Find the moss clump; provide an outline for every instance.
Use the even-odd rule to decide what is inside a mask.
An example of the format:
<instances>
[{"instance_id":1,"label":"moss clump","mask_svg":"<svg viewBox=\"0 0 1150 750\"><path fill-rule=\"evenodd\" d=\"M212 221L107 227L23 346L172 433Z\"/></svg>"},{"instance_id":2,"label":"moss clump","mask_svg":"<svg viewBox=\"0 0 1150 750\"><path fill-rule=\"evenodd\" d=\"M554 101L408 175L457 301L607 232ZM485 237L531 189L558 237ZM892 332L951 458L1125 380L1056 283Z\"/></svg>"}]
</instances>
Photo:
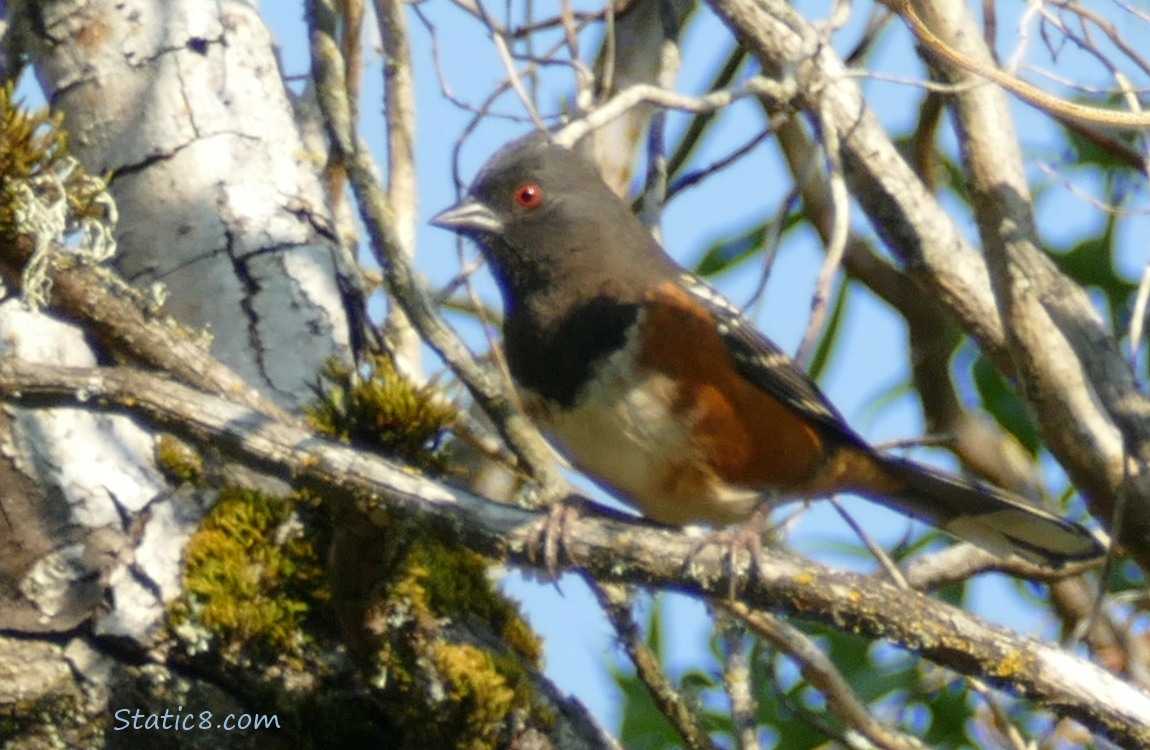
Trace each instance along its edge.
<instances>
[{"instance_id":1,"label":"moss clump","mask_svg":"<svg viewBox=\"0 0 1150 750\"><path fill-rule=\"evenodd\" d=\"M15 233L16 220L15 207L18 196L14 187L20 182L50 174L59 169L68 153L66 132L62 129L62 116L51 114L46 108L32 113L22 109L22 103L14 100L14 84L10 82L0 87L0 233L10 236Z\"/></svg>"},{"instance_id":2,"label":"moss clump","mask_svg":"<svg viewBox=\"0 0 1150 750\"><path fill-rule=\"evenodd\" d=\"M69 154L67 133L63 128L61 114L52 115L46 108L29 113L14 97L14 84L10 82L0 86L0 235L12 236L17 233L17 211L21 198L19 186L39 183L48 178L57 178L66 198L70 216L103 219L107 208L98 197L106 187L106 181L91 179Z\"/></svg>"},{"instance_id":3,"label":"moss clump","mask_svg":"<svg viewBox=\"0 0 1150 750\"><path fill-rule=\"evenodd\" d=\"M204 462L202 456L186 443L169 434L161 434L157 440L154 453L157 465L168 477L180 482L198 482L203 475L204 469Z\"/></svg>"},{"instance_id":4,"label":"moss clump","mask_svg":"<svg viewBox=\"0 0 1150 750\"><path fill-rule=\"evenodd\" d=\"M380 585L381 597L371 618L382 643L376 658L381 693L405 735L430 744L420 746L449 746L482 750L501 746L514 713L535 717L531 722L537 726L553 723L534 702L529 670L540 667L541 644L523 620L516 607L497 592L487 576L487 563L475 553L452 548L430 539L420 539L410 545L394 569L394 577ZM490 631L495 637L481 644L464 640L463 632ZM436 707L430 718L427 706ZM508 650L493 645L506 643ZM466 622L467 628L452 627Z\"/></svg>"},{"instance_id":5,"label":"moss clump","mask_svg":"<svg viewBox=\"0 0 1150 750\"><path fill-rule=\"evenodd\" d=\"M45 110L30 114L13 101L13 87L11 83L0 86L0 237L20 238L29 243L30 253L23 261L20 282L21 299L34 310L48 304L52 281L51 267L62 249L66 248L69 256L99 264L116 253L114 231L117 215L115 203L107 191L107 180L92 178L68 152L67 139L58 117L52 116Z\"/></svg>"},{"instance_id":6,"label":"moss clump","mask_svg":"<svg viewBox=\"0 0 1150 750\"><path fill-rule=\"evenodd\" d=\"M446 695L447 710L440 718L454 725L452 733L457 739L456 747L482 748L495 747L509 713L516 705L516 691L509 683L506 673L506 664L496 660L491 652L469 644L454 644L438 643L432 647L433 668L449 685Z\"/></svg>"},{"instance_id":7,"label":"moss clump","mask_svg":"<svg viewBox=\"0 0 1150 750\"><path fill-rule=\"evenodd\" d=\"M541 661L541 644L513 604L500 595L488 577L489 563L483 557L397 523L378 530L378 538L360 526L360 517L354 513L338 522L332 561L336 608L348 626L351 649L395 731L392 743L395 748L450 747L484 750L506 746L515 727L554 727L555 719L547 707L537 704L531 677ZM353 445L385 454L422 471L443 473L448 461L439 448L456 415L455 408L430 388L419 388L399 373L388 358L376 355L358 370L330 361L322 371L316 400L306 411L312 428Z\"/></svg>"},{"instance_id":8,"label":"moss clump","mask_svg":"<svg viewBox=\"0 0 1150 750\"><path fill-rule=\"evenodd\" d=\"M398 372L389 358L374 354L359 372L336 360L329 361L320 373L321 382L316 386L317 398L306 410L309 423L317 431L356 446L376 450L421 470L439 474L446 469L446 459L439 447L456 415L455 407L431 389L418 387Z\"/></svg>"},{"instance_id":9,"label":"moss clump","mask_svg":"<svg viewBox=\"0 0 1150 750\"><path fill-rule=\"evenodd\" d=\"M98 719L93 721L84 706L82 697L68 692L51 692L26 700L20 700L0 706L0 743L4 747L52 747L89 748L103 747L104 721Z\"/></svg>"},{"instance_id":10,"label":"moss clump","mask_svg":"<svg viewBox=\"0 0 1150 750\"><path fill-rule=\"evenodd\" d=\"M488 576L489 563L484 557L470 551L446 545L434 539L427 538L419 540L411 546L398 568L400 575L391 588L392 595L418 604L419 610L458 620L476 618L516 651L519 657L533 665L538 665L542 655L541 644L516 607L499 593Z\"/></svg>"},{"instance_id":11,"label":"moss clump","mask_svg":"<svg viewBox=\"0 0 1150 750\"><path fill-rule=\"evenodd\" d=\"M314 528L315 505L308 497L297 495L282 497L239 488L224 488L217 503L185 548L184 596L174 604L171 611L173 628L186 644L197 627L205 630L221 645L224 656L281 657L297 653L310 639L303 627L314 603L329 599L320 550L326 545Z\"/></svg>"}]
</instances>

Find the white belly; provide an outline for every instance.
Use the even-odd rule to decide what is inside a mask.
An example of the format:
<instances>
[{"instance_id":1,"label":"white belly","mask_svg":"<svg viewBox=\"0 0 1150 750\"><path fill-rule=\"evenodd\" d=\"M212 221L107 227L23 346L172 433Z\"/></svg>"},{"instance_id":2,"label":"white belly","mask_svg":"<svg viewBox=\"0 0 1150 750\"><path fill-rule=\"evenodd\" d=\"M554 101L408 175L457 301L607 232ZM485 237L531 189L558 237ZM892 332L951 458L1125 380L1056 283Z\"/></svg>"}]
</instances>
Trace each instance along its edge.
<instances>
[{"instance_id":1,"label":"white belly","mask_svg":"<svg viewBox=\"0 0 1150 750\"><path fill-rule=\"evenodd\" d=\"M674 382L659 373L639 379L620 363L632 361L631 342L607 360L600 372L602 376L580 396L574 408L562 411L549 404L533 412L550 439L574 466L652 519L666 523L681 524L697 522L727 524L747 517L760 499L759 492L726 486L707 469L701 449L690 440L691 415L674 414L668 405L674 403Z\"/></svg>"}]
</instances>

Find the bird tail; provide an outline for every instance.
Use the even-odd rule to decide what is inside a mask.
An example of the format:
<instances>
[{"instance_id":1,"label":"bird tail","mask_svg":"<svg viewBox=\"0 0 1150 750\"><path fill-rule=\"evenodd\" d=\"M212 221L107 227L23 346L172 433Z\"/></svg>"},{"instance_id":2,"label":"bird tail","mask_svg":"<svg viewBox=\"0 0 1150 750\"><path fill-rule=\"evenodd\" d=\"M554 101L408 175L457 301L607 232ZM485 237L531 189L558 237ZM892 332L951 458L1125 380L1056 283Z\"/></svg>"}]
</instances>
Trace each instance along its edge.
<instances>
[{"instance_id":1,"label":"bird tail","mask_svg":"<svg viewBox=\"0 0 1150 750\"><path fill-rule=\"evenodd\" d=\"M1104 554L1104 547L1091 531L1082 526L1039 508L1018 495L990 485L937 470L909 460L888 456L878 456L882 470L899 489L893 492L863 492L866 496L897 511L935 526L950 534L1003 557L1013 554L1039 565L1057 567L1069 562L1095 558Z\"/></svg>"}]
</instances>

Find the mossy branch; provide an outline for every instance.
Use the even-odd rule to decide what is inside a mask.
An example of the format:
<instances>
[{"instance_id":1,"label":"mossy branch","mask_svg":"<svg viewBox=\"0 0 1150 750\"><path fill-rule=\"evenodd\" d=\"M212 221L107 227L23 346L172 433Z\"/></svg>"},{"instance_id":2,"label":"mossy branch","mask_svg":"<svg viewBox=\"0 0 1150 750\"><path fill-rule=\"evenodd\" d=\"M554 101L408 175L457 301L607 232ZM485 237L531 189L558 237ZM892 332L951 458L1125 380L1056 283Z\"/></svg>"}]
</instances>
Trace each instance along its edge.
<instances>
[{"instance_id":1,"label":"mossy branch","mask_svg":"<svg viewBox=\"0 0 1150 750\"><path fill-rule=\"evenodd\" d=\"M976 676L999 688L1045 704L1124 745L1150 745L1150 696L1097 666L1058 647L1029 639L917 592L904 591L876 577L837 571L782 551L764 549L762 569L748 576L749 561L732 561L714 546L697 551L693 539L679 531L656 527L641 521L590 513L568 525L567 565L583 569L598 580L663 587L705 598L725 598L732 589L747 607L822 621L849 632L892 642L960 673ZM141 372L111 368L80 370L6 362L0 369L0 395L23 405L77 403L76 391L85 391L91 405L129 412L155 426L228 452L235 460L294 477L299 484L323 488L329 502L352 502L371 518L411 519L445 539L486 556L530 566L540 513L488 501L406 471L381 458L326 441L293 425L280 423L247 409Z\"/></svg>"}]
</instances>

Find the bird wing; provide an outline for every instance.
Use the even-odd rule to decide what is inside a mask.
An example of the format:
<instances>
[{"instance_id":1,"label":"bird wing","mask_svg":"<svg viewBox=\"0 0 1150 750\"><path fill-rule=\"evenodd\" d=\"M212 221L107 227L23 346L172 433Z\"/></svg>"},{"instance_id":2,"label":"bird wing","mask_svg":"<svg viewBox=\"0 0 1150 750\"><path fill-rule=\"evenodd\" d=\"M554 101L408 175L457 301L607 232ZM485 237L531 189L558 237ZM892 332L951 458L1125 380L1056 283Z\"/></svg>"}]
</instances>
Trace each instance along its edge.
<instances>
[{"instance_id":1,"label":"bird wing","mask_svg":"<svg viewBox=\"0 0 1150 750\"><path fill-rule=\"evenodd\" d=\"M680 279L687 292L713 316L719 333L741 376L825 431L827 435L871 452L864 440L853 431L810 376L805 373L789 355L757 329L738 308L704 280L692 273L683 272Z\"/></svg>"}]
</instances>

